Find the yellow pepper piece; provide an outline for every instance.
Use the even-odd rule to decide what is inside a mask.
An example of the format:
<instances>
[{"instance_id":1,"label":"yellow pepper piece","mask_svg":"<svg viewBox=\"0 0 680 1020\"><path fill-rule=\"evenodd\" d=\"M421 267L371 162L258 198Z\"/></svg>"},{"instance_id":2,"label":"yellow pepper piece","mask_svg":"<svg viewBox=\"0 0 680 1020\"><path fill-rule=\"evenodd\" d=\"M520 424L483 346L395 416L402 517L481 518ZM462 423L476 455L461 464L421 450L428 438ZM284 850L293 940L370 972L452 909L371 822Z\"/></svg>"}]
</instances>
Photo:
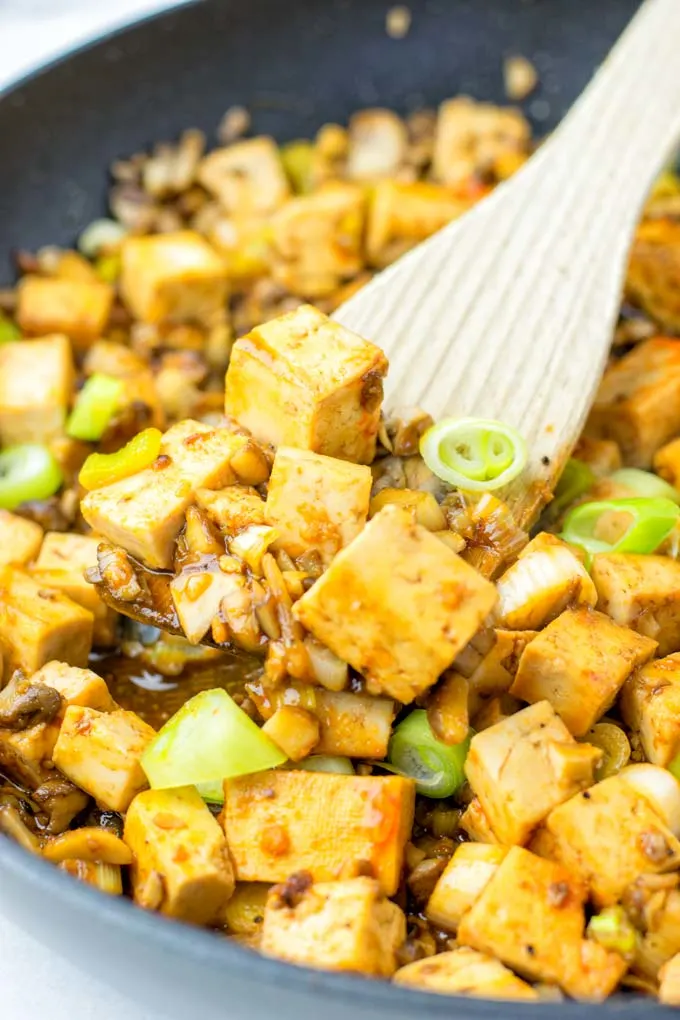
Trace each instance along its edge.
<instances>
[{"instance_id":1,"label":"yellow pepper piece","mask_svg":"<svg viewBox=\"0 0 680 1020\"><path fill-rule=\"evenodd\" d=\"M89 491L108 485L137 473L151 465L159 455L162 437L162 433L157 428L148 428L139 433L123 447L115 453L109 454L92 453L85 461L79 475L80 484Z\"/></svg>"},{"instance_id":2,"label":"yellow pepper piece","mask_svg":"<svg viewBox=\"0 0 680 1020\"><path fill-rule=\"evenodd\" d=\"M291 141L280 148L280 155L284 168L295 192L299 194L304 194L310 191L311 185L311 174L314 145L309 141L305 140Z\"/></svg>"}]
</instances>

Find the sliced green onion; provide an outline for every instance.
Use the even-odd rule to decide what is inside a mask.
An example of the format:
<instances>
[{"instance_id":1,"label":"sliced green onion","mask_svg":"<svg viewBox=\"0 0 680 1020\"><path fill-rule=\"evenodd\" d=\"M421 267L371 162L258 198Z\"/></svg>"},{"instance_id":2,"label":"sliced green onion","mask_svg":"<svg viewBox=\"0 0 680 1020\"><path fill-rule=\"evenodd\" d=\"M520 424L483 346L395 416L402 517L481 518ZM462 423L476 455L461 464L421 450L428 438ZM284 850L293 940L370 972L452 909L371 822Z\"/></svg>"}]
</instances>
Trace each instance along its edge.
<instances>
[{"instance_id":1,"label":"sliced green onion","mask_svg":"<svg viewBox=\"0 0 680 1020\"><path fill-rule=\"evenodd\" d=\"M667 767L669 772L680 782L680 754L678 754L670 763Z\"/></svg>"},{"instance_id":2,"label":"sliced green onion","mask_svg":"<svg viewBox=\"0 0 680 1020\"><path fill-rule=\"evenodd\" d=\"M157 428L148 428L139 433L117 452L109 454L92 453L85 461L79 475L80 484L89 491L108 485L137 473L151 465L159 454L163 435Z\"/></svg>"},{"instance_id":3,"label":"sliced green onion","mask_svg":"<svg viewBox=\"0 0 680 1020\"><path fill-rule=\"evenodd\" d=\"M124 391L123 380L95 372L86 382L79 394L66 426L67 434L72 438L85 441L97 441L101 438L121 403Z\"/></svg>"},{"instance_id":4,"label":"sliced green onion","mask_svg":"<svg viewBox=\"0 0 680 1020\"><path fill-rule=\"evenodd\" d=\"M224 792L223 781L216 781L216 782L196 784L197 791L200 795L207 803L220 805L224 803Z\"/></svg>"},{"instance_id":5,"label":"sliced green onion","mask_svg":"<svg viewBox=\"0 0 680 1020\"><path fill-rule=\"evenodd\" d=\"M551 511L561 511L590 489L595 481L595 475L588 464L576 458L569 458L554 491L554 497L550 505Z\"/></svg>"},{"instance_id":6,"label":"sliced green onion","mask_svg":"<svg viewBox=\"0 0 680 1020\"><path fill-rule=\"evenodd\" d=\"M63 481L62 471L53 455L47 447L36 444L24 444L6 448L0 454L0 509L13 510L26 501L46 499L56 493Z\"/></svg>"},{"instance_id":7,"label":"sliced green onion","mask_svg":"<svg viewBox=\"0 0 680 1020\"><path fill-rule=\"evenodd\" d=\"M151 787L160 789L191 785L199 786L202 791L215 794L214 784L226 779L274 768L287 761L286 756L235 702L225 690L219 688L201 692L189 700L163 727L147 749L141 761ZM203 784L212 784L207 789Z\"/></svg>"},{"instance_id":8,"label":"sliced green onion","mask_svg":"<svg viewBox=\"0 0 680 1020\"><path fill-rule=\"evenodd\" d=\"M308 771L321 772L350 775L355 775L355 770L349 758L340 756L313 755L304 759L297 763L296 767Z\"/></svg>"},{"instance_id":9,"label":"sliced green onion","mask_svg":"<svg viewBox=\"0 0 680 1020\"><path fill-rule=\"evenodd\" d=\"M561 537L569 543L581 546L590 555L601 552L621 552L637 554L652 554L670 534L680 518L680 507L668 499L631 498L586 503L574 508L566 516ZM633 520L622 536L614 543L596 537L597 526L603 514L610 513L628 513Z\"/></svg>"},{"instance_id":10,"label":"sliced green onion","mask_svg":"<svg viewBox=\"0 0 680 1020\"><path fill-rule=\"evenodd\" d=\"M622 468L609 475L607 480L631 489L640 497L669 499L676 503L680 503L680 492L656 474L634 468Z\"/></svg>"},{"instance_id":11,"label":"sliced green onion","mask_svg":"<svg viewBox=\"0 0 680 1020\"><path fill-rule=\"evenodd\" d=\"M448 798L459 789L465 781L464 766L471 738L470 732L463 742L455 745L447 745L437 738L430 727L425 710L418 709L411 712L394 730L388 748L388 765L381 763L382 767L401 775L412 778L416 781L416 788L419 793L430 798Z\"/></svg>"},{"instance_id":12,"label":"sliced green onion","mask_svg":"<svg viewBox=\"0 0 680 1020\"><path fill-rule=\"evenodd\" d=\"M605 908L599 913L590 918L586 931L586 935L608 950L616 952L626 958L632 958L636 951L637 945L637 935L635 929L622 906L618 905Z\"/></svg>"},{"instance_id":13,"label":"sliced green onion","mask_svg":"<svg viewBox=\"0 0 680 1020\"><path fill-rule=\"evenodd\" d=\"M451 485L466 491L490 491L511 482L523 469L527 460L527 449L524 440L516 430L498 421L475 418L447 419L433 426L425 432L420 441L420 452L426 464L434 474Z\"/></svg>"},{"instance_id":14,"label":"sliced green onion","mask_svg":"<svg viewBox=\"0 0 680 1020\"><path fill-rule=\"evenodd\" d=\"M19 328L7 317L0 313L0 345L6 343L18 341L22 339L22 334Z\"/></svg>"}]
</instances>

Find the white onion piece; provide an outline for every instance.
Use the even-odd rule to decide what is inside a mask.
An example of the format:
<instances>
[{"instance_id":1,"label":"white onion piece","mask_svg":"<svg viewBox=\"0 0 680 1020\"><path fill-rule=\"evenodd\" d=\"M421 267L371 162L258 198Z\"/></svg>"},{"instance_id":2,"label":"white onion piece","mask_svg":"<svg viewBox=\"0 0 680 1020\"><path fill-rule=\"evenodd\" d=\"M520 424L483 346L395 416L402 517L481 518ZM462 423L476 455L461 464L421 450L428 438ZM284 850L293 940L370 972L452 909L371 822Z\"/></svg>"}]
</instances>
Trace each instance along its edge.
<instances>
[{"instance_id":1,"label":"white onion piece","mask_svg":"<svg viewBox=\"0 0 680 1020\"><path fill-rule=\"evenodd\" d=\"M104 218L94 221L85 228L78 238L78 248L82 254L88 258L96 258L102 251L111 250L116 250L127 235L127 231L124 226L116 221Z\"/></svg>"},{"instance_id":2,"label":"white onion piece","mask_svg":"<svg viewBox=\"0 0 680 1020\"><path fill-rule=\"evenodd\" d=\"M667 769L647 763L640 763L627 766L619 772L619 777L646 799L666 825L676 837L680 837L680 784Z\"/></svg>"}]
</instances>

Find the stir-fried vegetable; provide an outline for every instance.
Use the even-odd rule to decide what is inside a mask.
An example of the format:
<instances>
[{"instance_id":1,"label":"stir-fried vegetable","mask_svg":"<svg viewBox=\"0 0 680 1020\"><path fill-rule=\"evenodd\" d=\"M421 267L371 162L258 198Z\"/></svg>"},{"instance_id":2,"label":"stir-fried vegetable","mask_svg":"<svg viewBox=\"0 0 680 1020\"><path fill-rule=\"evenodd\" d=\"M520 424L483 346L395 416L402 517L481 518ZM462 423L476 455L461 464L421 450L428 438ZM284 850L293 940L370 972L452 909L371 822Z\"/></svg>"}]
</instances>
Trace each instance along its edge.
<instances>
[{"instance_id":1,"label":"stir-fried vegetable","mask_svg":"<svg viewBox=\"0 0 680 1020\"><path fill-rule=\"evenodd\" d=\"M609 482L628 487L641 497L653 499L658 498L667 499L680 504L680 492L656 474L635 468L622 468L609 475Z\"/></svg>"},{"instance_id":2,"label":"stir-fried vegetable","mask_svg":"<svg viewBox=\"0 0 680 1020\"><path fill-rule=\"evenodd\" d=\"M354 775L354 768L350 759L346 757L325 755L312 755L297 763L297 767L308 771L332 773L350 775Z\"/></svg>"},{"instance_id":3,"label":"stir-fried vegetable","mask_svg":"<svg viewBox=\"0 0 680 1020\"><path fill-rule=\"evenodd\" d=\"M426 464L434 474L451 485L465 491L488 491L501 487L516 478L524 468L527 458L526 444L520 434L514 429L497 421L473 418L446 419L428 429L420 439L420 452Z\"/></svg>"},{"instance_id":4,"label":"stir-fried vegetable","mask_svg":"<svg viewBox=\"0 0 680 1020\"><path fill-rule=\"evenodd\" d=\"M561 536L565 541L583 547L589 555L601 552L624 552L640 554L652 554L671 533L680 518L680 508L671 500L663 498L632 498L585 503L575 508L565 518ZM622 534L612 542L598 536L598 527L607 514L626 515L630 521Z\"/></svg>"},{"instance_id":5,"label":"stir-fried vegetable","mask_svg":"<svg viewBox=\"0 0 680 1020\"><path fill-rule=\"evenodd\" d=\"M61 470L55 458L47 447L36 444L22 444L0 451L0 508L12 510L27 501L45 499L53 495L62 486L63 476Z\"/></svg>"},{"instance_id":6,"label":"stir-fried vegetable","mask_svg":"<svg viewBox=\"0 0 680 1020\"><path fill-rule=\"evenodd\" d=\"M595 769L595 776L599 781L619 772L628 763L631 753L630 743L625 733L621 727L609 722L596 723L587 733L584 740L603 751L603 757Z\"/></svg>"},{"instance_id":7,"label":"stir-fried vegetable","mask_svg":"<svg viewBox=\"0 0 680 1020\"><path fill-rule=\"evenodd\" d=\"M569 458L555 489L554 497L550 505L551 512L558 513L590 489L595 480L595 475L588 464L575 458Z\"/></svg>"},{"instance_id":8,"label":"stir-fried vegetable","mask_svg":"<svg viewBox=\"0 0 680 1020\"><path fill-rule=\"evenodd\" d=\"M97 441L102 437L119 407L124 393L124 385L122 380L102 374L96 373L89 378L80 392L67 424L67 434L73 438L85 441Z\"/></svg>"},{"instance_id":9,"label":"stir-fried vegetable","mask_svg":"<svg viewBox=\"0 0 680 1020\"><path fill-rule=\"evenodd\" d=\"M638 938L635 929L622 906L614 906L606 908L591 918L587 928L587 935L608 949L617 952L625 958L632 958L636 950Z\"/></svg>"},{"instance_id":10,"label":"stir-fried vegetable","mask_svg":"<svg viewBox=\"0 0 680 1020\"><path fill-rule=\"evenodd\" d=\"M18 327L8 318L1 313L0 314L0 344L11 342L15 342L21 340L22 334Z\"/></svg>"},{"instance_id":11,"label":"stir-fried vegetable","mask_svg":"<svg viewBox=\"0 0 680 1020\"><path fill-rule=\"evenodd\" d=\"M160 451L162 435L158 429L148 428L138 434L117 452L110 454L92 453L86 460L80 472L79 481L84 488L90 491L113 483L136 473L151 465L158 456Z\"/></svg>"},{"instance_id":12,"label":"stir-fried vegetable","mask_svg":"<svg viewBox=\"0 0 680 1020\"><path fill-rule=\"evenodd\" d=\"M409 714L394 730L389 747L388 755L391 771L415 779L418 792L428 797L437 799L452 796L465 781L464 766L472 734L459 744L450 746L437 739L428 723L426 711L417 709Z\"/></svg>"}]
</instances>

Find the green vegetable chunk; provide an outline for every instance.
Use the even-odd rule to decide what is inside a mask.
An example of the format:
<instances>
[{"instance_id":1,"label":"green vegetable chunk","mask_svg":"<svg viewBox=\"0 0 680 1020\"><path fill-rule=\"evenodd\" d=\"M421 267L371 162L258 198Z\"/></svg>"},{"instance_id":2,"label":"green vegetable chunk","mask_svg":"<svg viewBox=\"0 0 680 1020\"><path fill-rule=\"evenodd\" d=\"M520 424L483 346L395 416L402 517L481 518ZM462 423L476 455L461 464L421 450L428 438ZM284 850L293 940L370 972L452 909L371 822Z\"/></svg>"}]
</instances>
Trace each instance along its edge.
<instances>
[{"instance_id":1,"label":"green vegetable chunk","mask_svg":"<svg viewBox=\"0 0 680 1020\"><path fill-rule=\"evenodd\" d=\"M124 391L123 381L103 374L96 373L89 378L78 395L75 405L66 426L67 434L72 438L85 441L98 441L102 437L114 415L120 406Z\"/></svg>"},{"instance_id":2,"label":"green vegetable chunk","mask_svg":"<svg viewBox=\"0 0 680 1020\"><path fill-rule=\"evenodd\" d=\"M680 507L669 499L661 498L630 498L585 503L571 510L566 516L561 536L565 541L582 547L590 555L601 552L620 552L639 554L652 554L672 532L680 518ZM622 535L615 541L607 541L597 536L597 528L603 516L609 513L625 513L630 516L631 522Z\"/></svg>"},{"instance_id":3,"label":"green vegetable chunk","mask_svg":"<svg viewBox=\"0 0 680 1020\"><path fill-rule=\"evenodd\" d=\"M606 908L591 918L586 929L587 936L596 941L608 950L617 952L624 957L630 959L634 956L637 945L637 935L635 929L622 906L618 905Z\"/></svg>"},{"instance_id":4,"label":"green vegetable chunk","mask_svg":"<svg viewBox=\"0 0 680 1020\"><path fill-rule=\"evenodd\" d=\"M447 745L437 738L430 727L425 710L418 709L410 713L395 729L391 738L388 751L389 765L382 766L395 773L415 779L417 792L433 799L449 797L459 789L465 781L464 766L469 748L471 733L458 745Z\"/></svg>"},{"instance_id":5,"label":"green vegetable chunk","mask_svg":"<svg viewBox=\"0 0 680 1020\"><path fill-rule=\"evenodd\" d=\"M23 444L7 448L0 453L0 509L13 510L26 501L46 499L58 491L63 481L63 476L58 463L48 448L37 444Z\"/></svg>"}]
</instances>

